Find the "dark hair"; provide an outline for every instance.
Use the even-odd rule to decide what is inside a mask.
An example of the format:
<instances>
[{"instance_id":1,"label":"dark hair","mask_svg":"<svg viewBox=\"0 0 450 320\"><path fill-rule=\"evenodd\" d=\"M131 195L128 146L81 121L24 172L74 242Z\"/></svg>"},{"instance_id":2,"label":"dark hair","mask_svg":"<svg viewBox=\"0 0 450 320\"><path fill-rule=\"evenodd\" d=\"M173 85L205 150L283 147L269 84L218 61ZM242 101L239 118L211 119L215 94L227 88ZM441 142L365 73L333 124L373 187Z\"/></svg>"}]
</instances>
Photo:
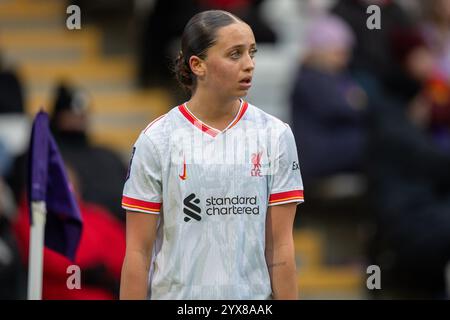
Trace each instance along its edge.
<instances>
[{"instance_id":1,"label":"dark hair","mask_svg":"<svg viewBox=\"0 0 450 320\"><path fill-rule=\"evenodd\" d=\"M390 49L394 58L398 63L403 64L409 55L416 49L420 47L426 47L426 43L424 38L417 27L411 26L404 27L404 26L393 27L389 34Z\"/></svg>"},{"instance_id":2,"label":"dark hair","mask_svg":"<svg viewBox=\"0 0 450 320\"><path fill-rule=\"evenodd\" d=\"M198 13L189 20L184 29L181 40L181 49L179 52L174 64L174 70L176 78L182 87L187 91L191 93L195 90L196 82L196 77L193 73L190 67L189 62L190 57L194 55L205 60L207 50L215 44L217 31L222 27L227 26L233 23L243 21L227 11L217 10L209 10Z\"/></svg>"}]
</instances>

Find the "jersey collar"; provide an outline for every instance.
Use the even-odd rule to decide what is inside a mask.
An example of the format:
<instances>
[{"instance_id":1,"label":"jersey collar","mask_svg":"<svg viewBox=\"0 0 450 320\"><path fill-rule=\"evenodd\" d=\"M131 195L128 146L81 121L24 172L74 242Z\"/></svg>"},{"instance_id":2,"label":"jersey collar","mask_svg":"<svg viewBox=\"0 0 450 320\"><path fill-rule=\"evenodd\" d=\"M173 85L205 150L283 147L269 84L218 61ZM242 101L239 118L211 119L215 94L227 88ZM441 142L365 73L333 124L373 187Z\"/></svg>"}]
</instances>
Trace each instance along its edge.
<instances>
[{"instance_id":1,"label":"jersey collar","mask_svg":"<svg viewBox=\"0 0 450 320\"><path fill-rule=\"evenodd\" d=\"M241 99L240 109L235 117L226 128L222 131L207 125L197 118L195 116L187 107L187 103L182 104L178 108L182 115L190 122L196 127L206 133L215 138L219 133L224 132L234 126L238 123L245 113L248 107L248 103Z\"/></svg>"}]
</instances>

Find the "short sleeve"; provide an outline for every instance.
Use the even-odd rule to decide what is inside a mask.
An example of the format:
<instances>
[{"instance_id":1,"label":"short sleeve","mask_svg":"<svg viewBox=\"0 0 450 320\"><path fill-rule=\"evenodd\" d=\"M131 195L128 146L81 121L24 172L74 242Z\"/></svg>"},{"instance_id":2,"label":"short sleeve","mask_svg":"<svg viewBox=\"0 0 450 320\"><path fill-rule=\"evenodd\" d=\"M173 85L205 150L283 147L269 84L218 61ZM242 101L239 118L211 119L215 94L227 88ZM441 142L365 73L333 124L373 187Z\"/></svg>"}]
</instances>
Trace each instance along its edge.
<instances>
[{"instance_id":1,"label":"short sleeve","mask_svg":"<svg viewBox=\"0 0 450 320\"><path fill-rule=\"evenodd\" d=\"M270 185L269 206L277 205L294 202L301 203L304 201L303 190L303 185L295 140L291 128L286 124L286 128L280 135L278 145L274 153L273 160L271 166L273 166L272 175L272 179Z\"/></svg>"},{"instance_id":2,"label":"short sleeve","mask_svg":"<svg viewBox=\"0 0 450 320\"><path fill-rule=\"evenodd\" d=\"M161 168L160 157L157 149L149 138L142 132L133 148L122 198L122 207L126 210L155 214L159 214L162 201Z\"/></svg>"}]
</instances>

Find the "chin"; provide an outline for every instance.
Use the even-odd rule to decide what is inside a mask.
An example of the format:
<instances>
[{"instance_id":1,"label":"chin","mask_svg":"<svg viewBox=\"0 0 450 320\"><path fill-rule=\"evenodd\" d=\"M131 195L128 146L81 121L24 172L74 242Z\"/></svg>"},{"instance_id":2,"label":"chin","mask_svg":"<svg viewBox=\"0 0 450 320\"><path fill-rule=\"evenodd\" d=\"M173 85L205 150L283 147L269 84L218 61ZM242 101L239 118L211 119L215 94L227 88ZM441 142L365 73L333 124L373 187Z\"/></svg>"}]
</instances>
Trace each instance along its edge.
<instances>
[{"instance_id":1,"label":"chin","mask_svg":"<svg viewBox=\"0 0 450 320\"><path fill-rule=\"evenodd\" d=\"M239 90L238 95L237 94L238 98L243 98L247 96L249 91L250 90Z\"/></svg>"}]
</instances>

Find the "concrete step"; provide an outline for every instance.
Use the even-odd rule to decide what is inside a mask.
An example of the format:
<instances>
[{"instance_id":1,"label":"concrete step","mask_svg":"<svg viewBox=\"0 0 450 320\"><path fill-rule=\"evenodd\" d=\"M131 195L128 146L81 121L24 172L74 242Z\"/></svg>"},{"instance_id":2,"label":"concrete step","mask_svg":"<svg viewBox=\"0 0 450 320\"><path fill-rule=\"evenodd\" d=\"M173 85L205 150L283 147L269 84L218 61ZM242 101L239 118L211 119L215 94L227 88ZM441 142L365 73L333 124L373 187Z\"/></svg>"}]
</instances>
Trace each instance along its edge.
<instances>
[{"instance_id":1,"label":"concrete step","mask_svg":"<svg viewBox=\"0 0 450 320\"><path fill-rule=\"evenodd\" d=\"M300 299L323 299L327 298L334 299L360 299L364 297L365 287L365 274L361 267L355 266L337 266L335 267L321 267L299 270L298 275L298 282Z\"/></svg>"},{"instance_id":2,"label":"concrete step","mask_svg":"<svg viewBox=\"0 0 450 320\"><path fill-rule=\"evenodd\" d=\"M57 83L62 80L83 84L84 81L99 81L114 82L115 79L118 82L126 82L133 83L135 72L135 65L128 59L119 58L115 58L93 59L86 63L68 63L64 62L46 63L36 63L25 61L19 66L17 70L21 78L25 83L30 84L42 82L43 83Z\"/></svg>"},{"instance_id":3,"label":"concrete step","mask_svg":"<svg viewBox=\"0 0 450 320\"><path fill-rule=\"evenodd\" d=\"M312 267L317 266L322 264L324 260L325 249L324 244L324 240L319 232L311 229L300 229L294 231L294 241L297 263L299 269L302 269L306 267Z\"/></svg>"},{"instance_id":4,"label":"concrete step","mask_svg":"<svg viewBox=\"0 0 450 320\"><path fill-rule=\"evenodd\" d=\"M172 106L172 100L168 91L155 89L139 91L111 92L106 93L94 92L85 87L88 91L92 98L92 104L91 109L93 113L98 114L111 115L130 114L134 112L142 113L151 112L161 114L167 112ZM47 111L52 112L51 108L53 104L53 90L44 95L28 96L27 113L33 114L39 110L40 106L44 106Z\"/></svg>"},{"instance_id":5,"label":"concrete step","mask_svg":"<svg viewBox=\"0 0 450 320\"><path fill-rule=\"evenodd\" d=\"M93 101L90 118L90 134L94 142L99 144L106 145L112 148L127 157L130 149L139 134L149 123L160 115L166 113L172 106L172 102L169 93L163 90L152 89L154 90L122 92L101 94L99 93L91 93ZM45 111L51 114L53 105L53 98L50 94L46 96L36 96L31 98L31 102L29 102L27 112L31 115L35 114L43 105Z\"/></svg>"},{"instance_id":6,"label":"concrete step","mask_svg":"<svg viewBox=\"0 0 450 320\"><path fill-rule=\"evenodd\" d=\"M123 93L132 91L136 89L135 85L128 80L114 79L110 81L97 81L94 79L87 79L80 83L71 82L75 87L84 88L88 90L89 92L102 95L119 93ZM51 96L55 90L56 84L53 80L49 81L45 81L37 79L36 80L32 79L32 80L28 82L25 89L28 94L28 96L33 97Z\"/></svg>"},{"instance_id":7,"label":"concrete step","mask_svg":"<svg viewBox=\"0 0 450 320\"><path fill-rule=\"evenodd\" d=\"M63 28L50 31L34 30L18 30L2 33L2 48L14 56L15 54L28 56L28 59L42 59L42 56L49 56L55 58L58 52L65 52L75 51L82 58L89 59L101 53L101 34L99 30L95 28L85 28L79 31L71 31Z\"/></svg>"},{"instance_id":8,"label":"concrete step","mask_svg":"<svg viewBox=\"0 0 450 320\"><path fill-rule=\"evenodd\" d=\"M85 54L81 48L74 46L68 46L64 47L58 48L49 47L35 48L31 49L27 48L14 48L2 47L2 54L7 61L12 64L18 65L25 61L37 63L41 63L56 62L54 61L69 63L74 63L81 60L85 58Z\"/></svg>"},{"instance_id":9,"label":"concrete step","mask_svg":"<svg viewBox=\"0 0 450 320\"><path fill-rule=\"evenodd\" d=\"M134 113L129 113L121 117L116 117L117 125L113 126L109 123L106 125L99 125L101 117L97 116L92 116L92 124L90 132L90 136L93 142L98 144L107 146L113 149L122 155L126 160L129 155L132 147L139 135L141 131L145 129L148 124L159 116L166 112L160 113L150 109L147 113L138 114Z\"/></svg>"},{"instance_id":10,"label":"concrete step","mask_svg":"<svg viewBox=\"0 0 450 320\"><path fill-rule=\"evenodd\" d=\"M10 32L35 30L36 31L49 32L53 30L58 29L65 28L65 17L56 16L54 17L49 17L45 19L38 17L32 17L25 19L19 19L11 17L4 18L0 19L0 30L4 33Z\"/></svg>"},{"instance_id":11,"label":"concrete step","mask_svg":"<svg viewBox=\"0 0 450 320\"><path fill-rule=\"evenodd\" d=\"M66 16L66 1L49 1L37 0L33 1L9 0L2 0L0 3L0 20L21 20L25 21L29 19L34 19L38 18L43 20L57 16Z\"/></svg>"},{"instance_id":12,"label":"concrete step","mask_svg":"<svg viewBox=\"0 0 450 320\"><path fill-rule=\"evenodd\" d=\"M140 133L146 126L139 128L128 128L119 130L115 129L109 130L101 130L94 128L90 131L90 136L93 143L111 148L117 152L121 155L123 159L127 159L129 156L132 149L133 144L137 139ZM149 117L150 119L154 117Z\"/></svg>"}]
</instances>

